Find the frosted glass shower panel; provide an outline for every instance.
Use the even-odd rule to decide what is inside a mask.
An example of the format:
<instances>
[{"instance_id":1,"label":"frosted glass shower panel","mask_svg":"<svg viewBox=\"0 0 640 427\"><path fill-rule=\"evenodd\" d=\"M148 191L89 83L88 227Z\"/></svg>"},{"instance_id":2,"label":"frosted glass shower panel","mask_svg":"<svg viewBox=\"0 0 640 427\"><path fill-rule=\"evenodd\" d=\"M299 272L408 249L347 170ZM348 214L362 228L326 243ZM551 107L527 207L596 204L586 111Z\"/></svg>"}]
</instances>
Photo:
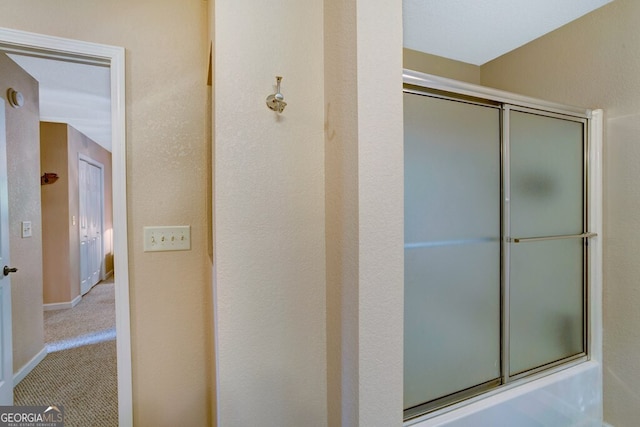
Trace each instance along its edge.
<instances>
[{"instance_id":1,"label":"frosted glass shower panel","mask_svg":"<svg viewBox=\"0 0 640 427\"><path fill-rule=\"evenodd\" d=\"M513 244L511 248L510 322L510 376L579 354L584 351L584 337L583 252L584 244L583 239L567 239Z\"/></svg>"},{"instance_id":2,"label":"frosted glass shower panel","mask_svg":"<svg viewBox=\"0 0 640 427\"><path fill-rule=\"evenodd\" d=\"M404 93L405 237L405 268L404 405L406 409L500 378L500 111L494 107Z\"/></svg>"},{"instance_id":3,"label":"frosted glass shower panel","mask_svg":"<svg viewBox=\"0 0 640 427\"><path fill-rule=\"evenodd\" d=\"M511 237L534 237L579 234L583 232L583 212L584 124L580 122L513 110L509 117L510 122L511 178Z\"/></svg>"},{"instance_id":4,"label":"frosted glass shower panel","mask_svg":"<svg viewBox=\"0 0 640 427\"><path fill-rule=\"evenodd\" d=\"M509 299L510 375L516 375L584 352L584 264L585 242L580 236L584 231L584 121L513 110L509 116L510 166L510 262ZM542 237L552 240L535 240Z\"/></svg>"},{"instance_id":5,"label":"frosted glass shower panel","mask_svg":"<svg viewBox=\"0 0 640 427\"><path fill-rule=\"evenodd\" d=\"M444 246L437 248L405 250L405 312L404 399L405 409L488 382L500 376L500 305L499 268L500 247L498 242L479 245Z\"/></svg>"},{"instance_id":6,"label":"frosted glass shower panel","mask_svg":"<svg viewBox=\"0 0 640 427\"><path fill-rule=\"evenodd\" d=\"M450 241L448 240L499 238L500 192L500 145L499 110L495 108L405 93L404 97L405 115L405 212L405 241L409 243Z\"/></svg>"}]
</instances>

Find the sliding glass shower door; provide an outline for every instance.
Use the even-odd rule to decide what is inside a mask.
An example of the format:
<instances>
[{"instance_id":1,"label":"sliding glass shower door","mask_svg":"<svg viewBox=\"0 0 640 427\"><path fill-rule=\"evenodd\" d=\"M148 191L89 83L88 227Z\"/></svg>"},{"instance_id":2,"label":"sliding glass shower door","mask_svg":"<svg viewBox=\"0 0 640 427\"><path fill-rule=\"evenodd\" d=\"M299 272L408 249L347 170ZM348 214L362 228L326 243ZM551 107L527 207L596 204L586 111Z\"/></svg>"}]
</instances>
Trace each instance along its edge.
<instances>
[{"instance_id":1,"label":"sliding glass shower door","mask_svg":"<svg viewBox=\"0 0 640 427\"><path fill-rule=\"evenodd\" d=\"M410 86L404 92L405 244L404 404L406 418L412 417L470 397L514 380L585 356L587 347L586 314L586 264L588 231L586 227L586 118L436 91L426 91Z\"/></svg>"},{"instance_id":2,"label":"sliding glass shower door","mask_svg":"<svg viewBox=\"0 0 640 427\"><path fill-rule=\"evenodd\" d=\"M509 217L508 248L509 261L508 278L509 316L507 326L509 330L509 376L514 376L567 358L585 352L584 307L584 267L585 237L584 162L585 120L564 117L527 109L515 110L510 107L504 109L508 126L509 160L510 172L506 197L509 201L506 213Z\"/></svg>"},{"instance_id":3,"label":"sliding glass shower door","mask_svg":"<svg viewBox=\"0 0 640 427\"><path fill-rule=\"evenodd\" d=\"M483 105L405 93L405 346L404 405L409 408L465 390L498 383L500 376L500 111L495 105Z\"/></svg>"}]
</instances>

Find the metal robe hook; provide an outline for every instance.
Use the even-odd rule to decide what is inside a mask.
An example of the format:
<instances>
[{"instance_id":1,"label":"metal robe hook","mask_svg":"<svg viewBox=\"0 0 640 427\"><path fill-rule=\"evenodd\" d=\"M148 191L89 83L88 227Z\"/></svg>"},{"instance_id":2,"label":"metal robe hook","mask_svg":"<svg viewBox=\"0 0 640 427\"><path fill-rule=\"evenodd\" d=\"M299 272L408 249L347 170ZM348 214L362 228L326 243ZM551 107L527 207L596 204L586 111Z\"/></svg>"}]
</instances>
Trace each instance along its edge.
<instances>
[{"instance_id":1,"label":"metal robe hook","mask_svg":"<svg viewBox=\"0 0 640 427\"><path fill-rule=\"evenodd\" d=\"M279 113L282 113L287 104L284 100L284 97L280 91L280 87L282 78L282 76L276 76L277 88L275 94L269 95L266 99L266 104L268 108Z\"/></svg>"}]
</instances>

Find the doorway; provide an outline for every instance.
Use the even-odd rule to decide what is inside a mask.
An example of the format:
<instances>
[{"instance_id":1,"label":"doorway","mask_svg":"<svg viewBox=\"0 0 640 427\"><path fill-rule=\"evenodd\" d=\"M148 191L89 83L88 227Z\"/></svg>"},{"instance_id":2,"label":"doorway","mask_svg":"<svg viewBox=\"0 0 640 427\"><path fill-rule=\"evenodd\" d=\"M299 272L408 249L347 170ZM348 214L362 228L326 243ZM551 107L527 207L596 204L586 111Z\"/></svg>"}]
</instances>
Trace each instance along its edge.
<instances>
[{"instance_id":1,"label":"doorway","mask_svg":"<svg viewBox=\"0 0 640 427\"><path fill-rule=\"evenodd\" d=\"M124 52L123 48L13 30L0 28L0 50L11 53L16 53L44 58L53 58L64 61L100 64L109 67L111 88L111 122L113 166L113 249L117 255L114 259L114 270L119 271L115 281L115 300L117 340L118 390L119 426L129 426L133 424L132 409L131 354L128 265L127 229L126 216L126 175L125 162L126 152L125 129L125 89Z\"/></svg>"}]
</instances>

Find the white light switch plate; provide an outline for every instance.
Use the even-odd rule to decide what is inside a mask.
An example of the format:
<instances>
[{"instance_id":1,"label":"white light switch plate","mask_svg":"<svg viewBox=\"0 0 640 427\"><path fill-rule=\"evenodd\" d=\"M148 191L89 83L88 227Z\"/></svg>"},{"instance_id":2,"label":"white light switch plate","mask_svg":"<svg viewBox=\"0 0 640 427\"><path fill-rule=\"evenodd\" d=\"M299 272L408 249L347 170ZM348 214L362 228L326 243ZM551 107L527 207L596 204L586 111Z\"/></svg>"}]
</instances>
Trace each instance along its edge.
<instances>
[{"instance_id":1,"label":"white light switch plate","mask_svg":"<svg viewBox=\"0 0 640 427\"><path fill-rule=\"evenodd\" d=\"M32 237L32 225L31 221L24 221L20 224L22 225L22 230L21 234L22 238L25 238Z\"/></svg>"},{"instance_id":2,"label":"white light switch plate","mask_svg":"<svg viewBox=\"0 0 640 427\"><path fill-rule=\"evenodd\" d=\"M144 227L144 252L157 251L174 251L191 250L190 236L190 226L150 226Z\"/></svg>"}]
</instances>

